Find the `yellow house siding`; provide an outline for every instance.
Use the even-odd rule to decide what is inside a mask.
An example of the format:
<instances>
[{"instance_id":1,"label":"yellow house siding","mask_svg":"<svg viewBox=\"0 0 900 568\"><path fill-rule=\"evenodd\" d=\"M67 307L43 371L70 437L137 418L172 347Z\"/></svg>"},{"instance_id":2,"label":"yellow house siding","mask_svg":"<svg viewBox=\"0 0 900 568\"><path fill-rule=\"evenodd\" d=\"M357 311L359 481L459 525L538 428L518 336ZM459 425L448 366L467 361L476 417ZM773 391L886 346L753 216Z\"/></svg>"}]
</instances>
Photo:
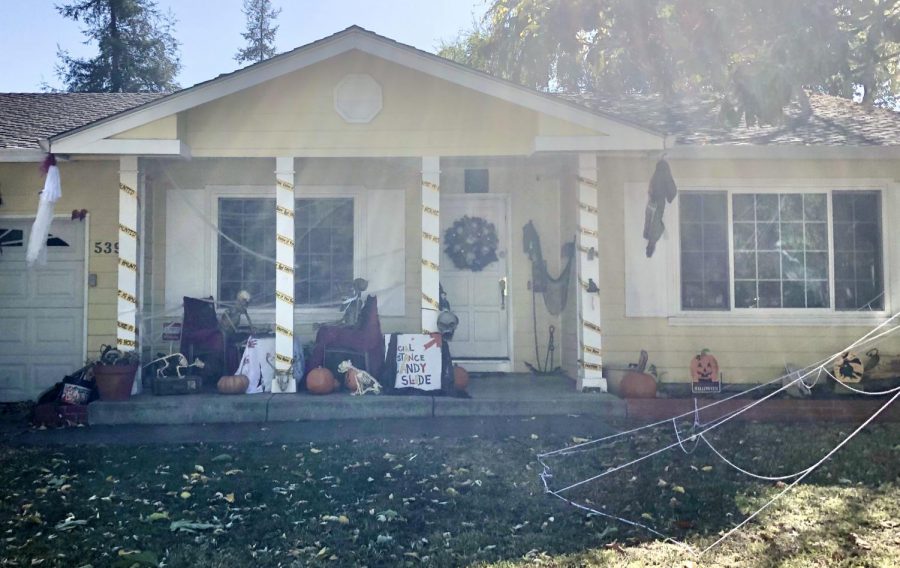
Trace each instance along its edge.
<instances>
[{"instance_id":1,"label":"yellow house siding","mask_svg":"<svg viewBox=\"0 0 900 568\"><path fill-rule=\"evenodd\" d=\"M54 208L57 214L65 214L75 209L87 209L90 213L88 222L89 241L86 253L88 260L87 272L97 274L97 287L88 287L88 324L87 351L89 356L98 352L100 345L114 343L116 335L116 306L117 256L113 254L96 253L94 247L95 242L116 242L118 238L118 162L100 161L85 162L63 162L59 164L63 195ZM0 215L35 215L38 203L38 192L44 183L37 163L0 163L0 184L3 194L3 205L0 209Z\"/></svg>"},{"instance_id":2,"label":"yellow house siding","mask_svg":"<svg viewBox=\"0 0 900 568\"><path fill-rule=\"evenodd\" d=\"M555 134L583 134L587 129L552 119L539 120L538 113L476 92L360 52L354 51L184 112L178 122L184 126L183 136L195 156L268 156L285 155L318 156L367 155L421 156L425 155L458 156L531 154L534 136L542 129ZM334 109L334 88L347 73L368 73L379 83L383 92L383 108L369 124L351 124L344 121Z\"/></svg>"},{"instance_id":3,"label":"yellow house siding","mask_svg":"<svg viewBox=\"0 0 900 568\"><path fill-rule=\"evenodd\" d=\"M622 244L625 223L643 224L643 218L624 219L624 189L626 183L639 183L645 188L653 171L655 158L649 159L600 159L600 202L601 218L606 227L601 240L601 295L604 337L604 361L606 365L619 366L636 361L641 348L650 351L650 361L665 373L665 381L687 381L690 358L704 348L710 349L717 358L726 382L760 382L782 375L785 363L805 365L838 351L868 331L870 327L858 325L674 325L665 318L625 318L625 262ZM817 179L897 179L900 175L900 163L884 161L764 161L687 160L670 162L676 181L704 180L714 187L717 180L752 183L764 180L797 180L798 184ZM883 207L888 208L888 223L900 221L894 197L889 187L883 197ZM900 336L890 340L881 352L900 353ZM663 220L669 228L679 223L670 209ZM893 268L900 262L895 246L887 265ZM898 307L898 290L893 289L893 307ZM665 274L647 274L646 278L664 278ZM890 247L890 233L885 233L886 246Z\"/></svg>"},{"instance_id":4,"label":"yellow house siding","mask_svg":"<svg viewBox=\"0 0 900 568\"><path fill-rule=\"evenodd\" d=\"M171 115L121 133L111 137L115 139L156 139L169 140L178 138L178 119L177 115Z\"/></svg>"}]
</instances>

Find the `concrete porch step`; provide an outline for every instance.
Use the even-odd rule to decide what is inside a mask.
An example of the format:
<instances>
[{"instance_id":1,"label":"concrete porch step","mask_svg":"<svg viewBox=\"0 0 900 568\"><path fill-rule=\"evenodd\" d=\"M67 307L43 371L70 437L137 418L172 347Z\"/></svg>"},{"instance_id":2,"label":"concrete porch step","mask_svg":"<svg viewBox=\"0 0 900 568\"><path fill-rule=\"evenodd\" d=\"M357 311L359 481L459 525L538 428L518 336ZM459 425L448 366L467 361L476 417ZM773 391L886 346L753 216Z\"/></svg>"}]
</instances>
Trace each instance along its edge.
<instances>
[{"instance_id":1,"label":"concrete porch step","mask_svg":"<svg viewBox=\"0 0 900 568\"><path fill-rule=\"evenodd\" d=\"M597 392L580 393L575 391L573 381L563 377L539 377L523 374L504 375L472 377L468 391L472 398L460 398L449 396L392 396L388 395L356 397L344 392L321 396L306 393L290 394L222 395L214 393L165 397L142 395L120 402L94 402L88 406L90 425L144 424L189 424L271 422L385 418L425 418L449 416L472 416L591 415L605 417L625 417L626 403L614 396Z\"/></svg>"}]
</instances>

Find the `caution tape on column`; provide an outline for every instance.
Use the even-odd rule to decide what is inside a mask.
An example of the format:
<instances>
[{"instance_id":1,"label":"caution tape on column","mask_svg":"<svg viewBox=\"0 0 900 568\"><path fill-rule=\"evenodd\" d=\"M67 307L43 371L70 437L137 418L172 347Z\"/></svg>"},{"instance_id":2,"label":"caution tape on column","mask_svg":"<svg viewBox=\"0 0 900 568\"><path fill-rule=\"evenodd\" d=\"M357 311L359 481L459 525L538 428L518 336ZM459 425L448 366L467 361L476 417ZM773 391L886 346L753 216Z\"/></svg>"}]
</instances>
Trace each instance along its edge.
<instances>
[{"instance_id":1,"label":"caution tape on column","mask_svg":"<svg viewBox=\"0 0 900 568\"><path fill-rule=\"evenodd\" d=\"M582 323L584 327L593 331L597 333L602 333L602 331L601 327L593 323L583 319Z\"/></svg>"},{"instance_id":2,"label":"caution tape on column","mask_svg":"<svg viewBox=\"0 0 900 568\"><path fill-rule=\"evenodd\" d=\"M424 231L423 231L422 235L424 239L437 243L439 243L441 238L437 236Z\"/></svg>"},{"instance_id":3,"label":"caution tape on column","mask_svg":"<svg viewBox=\"0 0 900 568\"><path fill-rule=\"evenodd\" d=\"M579 231L580 230L582 234L596 237L598 234L598 232L594 230L583 227L579 227Z\"/></svg>"},{"instance_id":4,"label":"caution tape on column","mask_svg":"<svg viewBox=\"0 0 900 568\"><path fill-rule=\"evenodd\" d=\"M594 180L580 176L577 177L578 181L585 184L589 185L595 188L599 187L598 181Z\"/></svg>"},{"instance_id":5,"label":"caution tape on column","mask_svg":"<svg viewBox=\"0 0 900 568\"><path fill-rule=\"evenodd\" d=\"M136 263L132 262L129 261L123 258L119 258L119 265L136 272L138 267Z\"/></svg>"},{"instance_id":6,"label":"caution tape on column","mask_svg":"<svg viewBox=\"0 0 900 568\"><path fill-rule=\"evenodd\" d=\"M293 363L293 358L282 354L280 353L276 353L275 357L278 362L282 362L287 364L289 365Z\"/></svg>"},{"instance_id":7,"label":"caution tape on column","mask_svg":"<svg viewBox=\"0 0 900 568\"><path fill-rule=\"evenodd\" d=\"M439 210L432 208L428 206L423 206L423 211L434 216L439 216Z\"/></svg>"},{"instance_id":8,"label":"caution tape on column","mask_svg":"<svg viewBox=\"0 0 900 568\"><path fill-rule=\"evenodd\" d=\"M422 184L422 186L435 191L440 191L440 189L439 185L429 181L424 181L423 179Z\"/></svg>"},{"instance_id":9,"label":"caution tape on column","mask_svg":"<svg viewBox=\"0 0 900 568\"><path fill-rule=\"evenodd\" d=\"M276 332L285 335L289 337L293 336L293 331L284 326L276 324L275 328Z\"/></svg>"},{"instance_id":10,"label":"caution tape on column","mask_svg":"<svg viewBox=\"0 0 900 568\"><path fill-rule=\"evenodd\" d=\"M589 345L583 345L582 347L584 352L587 353L598 356L602 356L602 353L600 349Z\"/></svg>"},{"instance_id":11,"label":"caution tape on column","mask_svg":"<svg viewBox=\"0 0 900 568\"><path fill-rule=\"evenodd\" d=\"M286 190L293 192L294 188L293 184L284 180L278 179L277 178L276 183L277 187Z\"/></svg>"},{"instance_id":12,"label":"caution tape on column","mask_svg":"<svg viewBox=\"0 0 900 568\"><path fill-rule=\"evenodd\" d=\"M117 338L117 344L123 346L135 348L137 345L136 341L128 339L122 338Z\"/></svg>"},{"instance_id":13,"label":"caution tape on column","mask_svg":"<svg viewBox=\"0 0 900 568\"><path fill-rule=\"evenodd\" d=\"M133 197L136 197L136 192L134 189L123 183L119 183L119 189L129 195Z\"/></svg>"},{"instance_id":14,"label":"caution tape on column","mask_svg":"<svg viewBox=\"0 0 900 568\"><path fill-rule=\"evenodd\" d=\"M135 296L120 289L118 291L118 297L128 302L137 305L137 300Z\"/></svg>"},{"instance_id":15,"label":"caution tape on column","mask_svg":"<svg viewBox=\"0 0 900 568\"><path fill-rule=\"evenodd\" d=\"M294 217L294 212L290 209L287 208L280 205L276 205L276 211L281 214L292 218Z\"/></svg>"},{"instance_id":16,"label":"caution tape on column","mask_svg":"<svg viewBox=\"0 0 900 568\"><path fill-rule=\"evenodd\" d=\"M124 330L128 331L132 333L137 334L137 330L135 326L131 324L125 322L119 321L117 321L117 327Z\"/></svg>"},{"instance_id":17,"label":"caution tape on column","mask_svg":"<svg viewBox=\"0 0 900 568\"><path fill-rule=\"evenodd\" d=\"M430 296L423 292L422 294L422 298L424 302L438 310L439 307L439 302Z\"/></svg>"},{"instance_id":18,"label":"caution tape on column","mask_svg":"<svg viewBox=\"0 0 900 568\"><path fill-rule=\"evenodd\" d=\"M583 210L590 213L595 214L599 212L598 208L590 205L583 202L579 202L579 207Z\"/></svg>"},{"instance_id":19,"label":"caution tape on column","mask_svg":"<svg viewBox=\"0 0 900 568\"><path fill-rule=\"evenodd\" d=\"M122 232L131 237L137 240L137 231L123 224L119 224L118 229Z\"/></svg>"},{"instance_id":20,"label":"caution tape on column","mask_svg":"<svg viewBox=\"0 0 900 568\"><path fill-rule=\"evenodd\" d=\"M422 259L422 264L427 267L433 269L431 270L439 271L439 265L431 261L426 259Z\"/></svg>"},{"instance_id":21,"label":"caution tape on column","mask_svg":"<svg viewBox=\"0 0 900 568\"><path fill-rule=\"evenodd\" d=\"M281 243L288 246L293 247L295 242L291 239L285 236L279 234L276 236L276 240Z\"/></svg>"},{"instance_id":22,"label":"caution tape on column","mask_svg":"<svg viewBox=\"0 0 900 568\"><path fill-rule=\"evenodd\" d=\"M276 290L275 295L277 299L289 304L294 305L294 298L289 295L282 292Z\"/></svg>"},{"instance_id":23,"label":"caution tape on column","mask_svg":"<svg viewBox=\"0 0 900 568\"><path fill-rule=\"evenodd\" d=\"M288 274L292 274L294 273L294 269L293 267L286 264L280 262L276 262L276 269L280 271L284 272Z\"/></svg>"},{"instance_id":24,"label":"caution tape on column","mask_svg":"<svg viewBox=\"0 0 900 568\"><path fill-rule=\"evenodd\" d=\"M583 368L590 370L602 371L602 364L589 363L585 361L581 360L579 360L580 363Z\"/></svg>"}]
</instances>

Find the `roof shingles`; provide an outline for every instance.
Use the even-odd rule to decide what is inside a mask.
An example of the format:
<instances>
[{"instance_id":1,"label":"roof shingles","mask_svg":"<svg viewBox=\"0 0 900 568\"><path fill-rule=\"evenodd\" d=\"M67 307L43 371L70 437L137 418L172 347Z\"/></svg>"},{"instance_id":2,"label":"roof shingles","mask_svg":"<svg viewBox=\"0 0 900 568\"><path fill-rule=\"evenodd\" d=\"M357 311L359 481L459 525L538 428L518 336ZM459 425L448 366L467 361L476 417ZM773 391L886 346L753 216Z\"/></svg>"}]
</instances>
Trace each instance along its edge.
<instances>
[{"instance_id":1,"label":"roof shingles","mask_svg":"<svg viewBox=\"0 0 900 568\"><path fill-rule=\"evenodd\" d=\"M152 93L0 93L0 149L41 150L38 141L133 108L156 99L163 95Z\"/></svg>"}]
</instances>

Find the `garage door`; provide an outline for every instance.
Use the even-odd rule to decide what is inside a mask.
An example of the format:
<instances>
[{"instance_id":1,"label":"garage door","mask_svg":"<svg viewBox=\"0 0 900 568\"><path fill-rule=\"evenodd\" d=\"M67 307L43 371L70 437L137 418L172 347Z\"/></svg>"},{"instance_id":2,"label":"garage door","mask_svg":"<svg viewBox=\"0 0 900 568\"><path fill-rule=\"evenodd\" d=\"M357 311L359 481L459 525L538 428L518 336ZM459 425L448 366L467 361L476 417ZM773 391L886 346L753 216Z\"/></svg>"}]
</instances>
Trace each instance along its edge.
<instances>
[{"instance_id":1,"label":"garage door","mask_svg":"<svg viewBox=\"0 0 900 568\"><path fill-rule=\"evenodd\" d=\"M25 255L32 219L0 218L0 313L0 401L4 402L34 399L43 391L83 364L84 280L84 222L57 219L53 221L47 249L47 264L30 270L26 268Z\"/></svg>"}]
</instances>

